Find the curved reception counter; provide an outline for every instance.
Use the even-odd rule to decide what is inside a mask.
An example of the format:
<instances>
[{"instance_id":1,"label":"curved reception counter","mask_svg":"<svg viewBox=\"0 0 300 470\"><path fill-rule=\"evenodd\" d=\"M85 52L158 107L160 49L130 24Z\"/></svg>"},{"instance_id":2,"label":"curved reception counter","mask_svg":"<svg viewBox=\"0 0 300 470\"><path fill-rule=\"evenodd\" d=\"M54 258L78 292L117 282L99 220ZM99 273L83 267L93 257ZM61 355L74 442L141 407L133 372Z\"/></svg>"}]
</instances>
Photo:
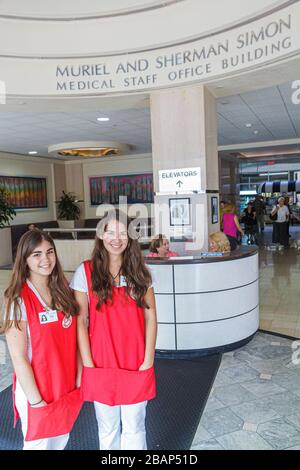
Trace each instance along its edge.
<instances>
[{"instance_id":1,"label":"curved reception counter","mask_svg":"<svg viewBox=\"0 0 300 470\"><path fill-rule=\"evenodd\" d=\"M156 346L158 353L172 353L177 355L200 354L231 350L241 346L250 340L257 330L259 323L259 289L258 254L255 248L241 247L230 254L219 257L208 257L201 258L193 257L171 258L166 260L158 259L148 259L147 264L151 270L153 276L157 309L158 329L158 334Z\"/></svg>"}]
</instances>

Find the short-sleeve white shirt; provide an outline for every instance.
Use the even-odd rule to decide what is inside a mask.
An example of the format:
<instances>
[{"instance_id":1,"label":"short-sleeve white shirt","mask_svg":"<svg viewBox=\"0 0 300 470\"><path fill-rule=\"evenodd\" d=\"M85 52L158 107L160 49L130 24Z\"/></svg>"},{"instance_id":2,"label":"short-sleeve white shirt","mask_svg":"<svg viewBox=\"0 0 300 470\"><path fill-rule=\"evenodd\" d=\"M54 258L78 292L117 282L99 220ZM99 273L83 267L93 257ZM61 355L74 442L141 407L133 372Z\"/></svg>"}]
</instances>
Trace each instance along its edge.
<instances>
[{"instance_id":1,"label":"short-sleeve white shirt","mask_svg":"<svg viewBox=\"0 0 300 470\"><path fill-rule=\"evenodd\" d=\"M281 222L286 222L287 219L286 216L289 215L289 211L287 206L285 206L285 205L281 207L278 205L274 207L277 207L277 218L276 222L283 223Z\"/></svg>"},{"instance_id":2,"label":"short-sleeve white shirt","mask_svg":"<svg viewBox=\"0 0 300 470\"><path fill-rule=\"evenodd\" d=\"M72 278L70 283L70 287L74 290L85 293L88 293L88 286L84 267L83 263L78 266Z\"/></svg>"},{"instance_id":3,"label":"short-sleeve white shirt","mask_svg":"<svg viewBox=\"0 0 300 470\"><path fill-rule=\"evenodd\" d=\"M83 262L76 270L73 276L69 285L74 290L85 293L88 293L88 287L84 266ZM154 284L153 275L151 272L152 278L152 283L150 287L154 287Z\"/></svg>"}]
</instances>

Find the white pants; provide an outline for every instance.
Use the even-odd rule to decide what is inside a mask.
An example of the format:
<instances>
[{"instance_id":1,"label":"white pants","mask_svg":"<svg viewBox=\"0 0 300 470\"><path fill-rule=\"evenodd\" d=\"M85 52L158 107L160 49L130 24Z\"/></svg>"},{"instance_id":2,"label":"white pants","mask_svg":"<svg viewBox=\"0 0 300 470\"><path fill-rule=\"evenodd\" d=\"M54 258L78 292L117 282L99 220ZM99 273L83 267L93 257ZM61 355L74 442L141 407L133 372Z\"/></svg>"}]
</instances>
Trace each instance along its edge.
<instances>
[{"instance_id":1,"label":"white pants","mask_svg":"<svg viewBox=\"0 0 300 470\"><path fill-rule=\"evenodd\" d=\"M23 450L63 450L67 444L69 438L69 434L59 436L29 441L24 441ZM27 414L28 410L27 408L28 404L26 396L23 391L18 381L17 380L15 395L15 404L20 416L22 428L23 437L25 438L27 431Z\"/></svg>"},{"instance_id":2,"label":"white pants","mask_svg":"<svg viewBox=\"0 0 300 470\"><path fill-rule=\"evenodd\" d=\"M95 411L98 424L99 438L100 446L101 450L147 450L145 423L147 401L146 401L140 403L127 405L113 406L106 405L98 402L94 402Z\"/></svg>"}]
</instances>

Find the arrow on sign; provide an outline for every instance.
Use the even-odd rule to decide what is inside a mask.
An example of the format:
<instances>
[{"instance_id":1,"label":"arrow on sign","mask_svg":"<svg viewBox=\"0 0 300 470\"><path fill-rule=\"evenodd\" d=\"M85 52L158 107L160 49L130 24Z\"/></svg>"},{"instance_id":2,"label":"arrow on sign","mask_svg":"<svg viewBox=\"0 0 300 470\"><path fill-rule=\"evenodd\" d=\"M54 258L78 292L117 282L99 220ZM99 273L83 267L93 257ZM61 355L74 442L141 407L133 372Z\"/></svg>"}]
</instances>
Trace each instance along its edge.
<instances>
[{"instance_id":1,"label":"arrow on sign","mask_svg":"<svg viewBox=\"0 0 300 470\"><path fill-rule=\"evenodd\" d=\"M180 181L177 181L176 185L180 186L178 187L180 188L183 183L183 182L179 180Z\"/></svg>"}]
</instances>

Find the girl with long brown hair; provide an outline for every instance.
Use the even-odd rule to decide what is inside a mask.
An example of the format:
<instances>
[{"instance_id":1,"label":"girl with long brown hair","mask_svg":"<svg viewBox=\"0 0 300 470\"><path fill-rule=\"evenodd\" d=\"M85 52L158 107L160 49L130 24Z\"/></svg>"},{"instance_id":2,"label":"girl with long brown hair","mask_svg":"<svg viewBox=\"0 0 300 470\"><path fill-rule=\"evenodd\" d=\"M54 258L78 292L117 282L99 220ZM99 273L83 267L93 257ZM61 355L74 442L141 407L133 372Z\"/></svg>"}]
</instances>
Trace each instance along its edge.
<instances>
[{"instance_id":1,"label":"girl with long brown hair","mask_svg":"<svg viewBox=\"0 0 300 470\"><path fill-rule=\"evenodd\" d=\"M5 307L4 331L15 371L13 389L15 421L20 417L24 439L24 450L62 450L66 446L71 428L76 419L81 407L80 391L76 386L77 363L76 328L76 316L78 312L78 306L60 265L52 238L38 230L32 230L25 233L20 240L9 286L4 293Z\"/></svg>"},{"instance_id":2,"label":"girl with long brown hair","mask_svg":"<svg viewBox=\"0 0 300 470\"><path fill-rule=\"evenodd\" d=\"M129 236L129 221L124 213L112 210L106 217L97 235L91 260L85 261L77 270L70 285L75 291L75 297L80 306L80 313L78 319L78 342L83 364L83 372L81 384L82 396L84 400L94 402L99 431L100 450L124 449L146 449L145 417L147 401L155 397L154 359L156 335L156 314L154 293L150 274L146 266L137 240Z\"/></svg>"}]
</instances>

